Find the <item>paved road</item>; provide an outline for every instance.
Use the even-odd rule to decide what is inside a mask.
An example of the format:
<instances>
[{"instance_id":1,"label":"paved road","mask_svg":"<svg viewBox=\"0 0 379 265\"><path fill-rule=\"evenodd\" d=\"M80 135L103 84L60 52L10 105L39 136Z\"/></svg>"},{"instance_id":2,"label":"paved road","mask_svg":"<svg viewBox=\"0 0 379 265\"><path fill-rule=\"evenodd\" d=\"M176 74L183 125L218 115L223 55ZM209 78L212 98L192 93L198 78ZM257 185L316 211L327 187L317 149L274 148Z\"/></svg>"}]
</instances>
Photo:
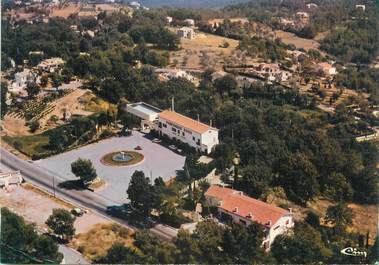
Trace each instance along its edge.
<instances>
[{"instance_id":1,"label":"paved road","mask_svg":"<svg viewBox=\"0 0 379 265\"><path fill-rule=\"evenodd\" d=\"M132 227L124 220L107 215L106 210L108 206L114 206L115 203L100 195L87 190L67 190L56 187L53 183L60 182L64 180L63 178L47 171L32 163L30 163L21 159L2 148L0 148L0 160L5 166L14 170L20 170L20 171L26 181L27 180L31 183L40 187L52 194L54 194L58 197L72 202L99 214L128 228L132 231L136 229ZM153 228L149 230L164 240L169 240L176 236L178 230L162 225L157 225Z\"/></svg>"},{"instance_id":2,"label":"paved road","mask_svg":"<svg viewBox=\"0 0 379 265\"><path fill-rule=\"evenodd\" d=\"M85 259L80 253L73 249L68 247L65 245L59 245L59 252L63 254L64 258L62 265L63 264L90 264L90 262Z\"/></svg>"}]
</instances>

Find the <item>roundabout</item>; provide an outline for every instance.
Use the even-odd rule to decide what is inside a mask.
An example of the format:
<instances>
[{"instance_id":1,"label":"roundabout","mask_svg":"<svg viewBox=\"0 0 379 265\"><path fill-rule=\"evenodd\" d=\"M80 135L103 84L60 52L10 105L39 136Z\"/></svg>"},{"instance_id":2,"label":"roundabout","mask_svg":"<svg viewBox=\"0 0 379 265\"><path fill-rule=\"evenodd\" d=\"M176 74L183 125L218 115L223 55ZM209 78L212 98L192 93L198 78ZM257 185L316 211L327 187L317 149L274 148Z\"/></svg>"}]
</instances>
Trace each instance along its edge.
<instances>
[{"instance_id":1,"label":"roundabout","mask_svg":"<svg viewBox=\"0 0 379 265\"><path fill-rule=\"evenodd\" d=\"M122 150L124 151L120 151L109 153L105 155L101 158L101 163L108 166L130 166L138 164L144 160L144 156L140 153L135 151L126 151Z\"/></svg>"}]
</instances>

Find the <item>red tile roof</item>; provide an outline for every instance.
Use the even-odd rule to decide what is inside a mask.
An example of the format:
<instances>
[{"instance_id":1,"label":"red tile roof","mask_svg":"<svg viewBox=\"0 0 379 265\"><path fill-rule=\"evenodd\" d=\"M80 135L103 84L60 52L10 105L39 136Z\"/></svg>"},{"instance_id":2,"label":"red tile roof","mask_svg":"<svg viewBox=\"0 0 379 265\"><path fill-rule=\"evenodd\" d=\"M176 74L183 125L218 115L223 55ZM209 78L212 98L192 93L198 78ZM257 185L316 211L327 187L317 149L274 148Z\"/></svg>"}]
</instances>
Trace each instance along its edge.
<instances>
[{"instance_id":1,"label":"red tile roof","mask_svg":"<svg viewBox=\"0 0 379 265\"><path fill-rule=\"evenodd\" d=\"M218 207L226 211L244 218L250 219L259 223L263 225L270 226L274 225L278 220L278 219L287 214L289 214L289 211L278 207L244 195L239 191L214 185L209 188L205 195L210 196L216 198L221 201L221 205ZM271 221L271 225L268 225L269 221ZM248 217L251 213L252 218Z\"/></svg>"},{"instance_id":2,"label":"red tile roof","mask_svg":"<svg viewBox=\"0 0 379 265\"><path fill-rule=\"evenodd\" d=\"M217 130L217 129L205 124L180 114L174 111L165 110L158 114L159 117L164 119L177 125L185 128L198 133L201 134L209 130Z\"/></svg>"}]
</instances>

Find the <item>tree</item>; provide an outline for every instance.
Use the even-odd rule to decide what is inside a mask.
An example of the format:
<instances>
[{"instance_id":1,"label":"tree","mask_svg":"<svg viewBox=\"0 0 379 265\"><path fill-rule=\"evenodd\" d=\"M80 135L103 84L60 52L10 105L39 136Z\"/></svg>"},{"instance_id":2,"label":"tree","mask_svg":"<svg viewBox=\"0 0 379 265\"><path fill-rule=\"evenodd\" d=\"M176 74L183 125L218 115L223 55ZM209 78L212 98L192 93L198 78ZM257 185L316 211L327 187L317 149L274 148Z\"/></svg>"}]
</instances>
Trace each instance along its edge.
<instances>
[{"instance_id":1,"label":"tree","mask_svg":"<svg viewBox=\"0 0 379 265\"><path fill-rule=\"evenodd\" d=\"M278 262L286 264L308 264L312 263L319 262L325 263L332 254L331 250L327 248L322 240L320 232L314 228L307 224L303 223L296 223L294 230L294 235L281 235L277 236L271 248L271 252L274 257Z\"/></svg>"},{"instance_id":2,"label":"tree","mask_svg":"<svg viewBox=\"0 0 379 265\"><path fill-rule=\"evenodd\" d=\"M137 211L145 216L149 216L154 203L154 199L155 195L154 190L150 182L149 178L145 177L144 171L135 171L132 176L127 191L128 197L132 205Z\"/></svg>"},{"instance_id":3,"label":"tree","mask_svg":"<svg viewBox=\"0 0 379 265\"><path fill-rule=\"evenodd\" d=\"M264 237L264 233L261 225L257 223L253 223L247 227L241 226L243 225L233 223L230 227L225 230L223 237L222 247L230 263L240 263L244 264L261 263L267 263L263 248L261 246Z\"/></svg>"},{"instance_id":4,"label":"tree","mask_svg":"<svg viewBox=\"0 0 379 265\"><path fill-rule=\"evenodd\" d=\"M79 159L72 163L71 166L71 170L74 175L80 179L83 185L87 185L93 181L95 178L96 180L97 174L95 169L93 166L91 161L86 159L79 158Z\"/></svg>"},{"instance_id":5,"label":"tree","mask_svg":"<svg viewBox=\"0 0 379 265\"><path fill-rule=\"evenodd\" d=\"M334 225L334 228L339 229L343 231L345 230L346 226L352 224L354 216L354 214L352 210L344 203L337 203L339 204L329 206L327 209L325 219L326 222L331 224Z\"/></svg>"},{"instance_id":6,"label":"tree","mask_svg":"<svg viewBox=\"0 0 379 265\"><path fill-rule=\"evenodd\" d=\"M296 153L295 155L291 154L281 165L281 178L280 182L285 191L288 198L304 205L315 196L319 193L319 184L316 178L318 174L317 170L312 162L308 158L305 154L301 153Z\"/></svg>"},{"instance_id":7,"label":"tree","mask_svg":"<svg viewBox=\"0 0 379 265\"><path fill-rule=\"evenodd\" d=\"M34 224L27 224L23 218L10 211L10 210L4 207L5 208L1 208L1 227L0 262L4 264L51 263L60 263L64 255L58 252L58 246L56 242L49 237L44 235L38 235L35 228Z\"/></svg>"},{"instance_id":8,"label":"tree","mask_svg":"<svg viewBox=\"0 0 379 265\"><path fill-rule=\"evenodd\" d=\"M38 120L34 120L28 123L28 124L31 132L34 133L40 126L40 124Z\"/></svg>"},{"instance_id":9,"label":"tree","mask_svg":"<svg viewBox=\"0 0 379 265\"><path fill-rule=\"evenodd\" d=\"M40 88L36 82L29 82L26 87L27 95L28 93L29 98L33 98L39 94L40 90Z\"/></svg>"},{"instance_id":10,"label":"tree","mask_svg":"<svg viewBox=\"0 0 379 265\"><path fill-rule=\"evenodd\" d=\"M60 236L65 240L69 240L73 237L75 233L74 222L76 218L72 216L70 212L64 209L53 209L53 212L49 217L46 222L46 225L56 234Z\"/></svg>"},{"instance_id":11,"label":"tree","mask_svg":"<svg viewBox=\"0 0 379 265\"><path fill-rule=\"evenodd\" d=\"M69 138L68 140L67 132L62 128L58 128L56 129L51 131L51 132L49 135L49 147L54 150L58 151L62 151L68 144Z\"/></svg>"},{"instance_id":12,"label":"tree","mask_svg":"<svg viewBox=\"0 0 379 265\"><path fill-rule=\"evenodd\" d=\"M97 118L97 123L100 128L105 125L106 125L108 121L108 117L106 112L102 111L102 113L101 111Z\"/></svg>"},{"instance_id":13,"label":"tree","mask_svg":"<svg viewBox=\"0 0 379 265\"><path fill-rule=\"evenodd\" d=\"M42 75L40 80L40 84L42 87L46 87L48 83L49 79L47 75Z\"/></svg>"},{"instance_id":14,"label":"tree","mask_svg":"<svg viewBox=\"0 0 379 265\"><path fill-rule=\"evenodd\" d=\"M238 84L236 80L232 75L229 74L215 80L214 84L218 92L222 95L225 93L229 93L232 91L237 89Z\"/></svg>"},{"instance_id":15,"label":"tree","mask_svg":"<svg viewBox=\"0 0 379 265\"><path fill-rule=\"evenodd\" d=\"M8 107L6 103L7 97L8 88L8 84L5 82L1 82L0 87L1 93L0 98L1 96L1 102L0 104L1 108L0 112L1 118L4 117L7 111Z\"/></svg>"},{"instance_id":16,"label":"tree","mask_svg":"<svg viewBox=\"0 0 379 265\"><path fill-rule=\"evenodd\" d=\"M107 252L105 256L100 258L95 262L97 263L110 264L138 264L142 263L142 257L133 249L129 247L126 247L123 243L119 242L115 242Z\"/></svg>"},{"instance_id":17,"label":"tree","mask_svg":"<svg viewBox=\"0 0 379 265\"><path fill-rule=\"evenodd\" d=\"M188 231L180 229L177 236L174 240L174 243L177 249L179 250L177 255L176 256L175 263L182 264L193 264L197 263L196 261L196 257L200 255L200 249L199 249L196 241L192 238L190 233Z\"/></svg>"}]
</instances>

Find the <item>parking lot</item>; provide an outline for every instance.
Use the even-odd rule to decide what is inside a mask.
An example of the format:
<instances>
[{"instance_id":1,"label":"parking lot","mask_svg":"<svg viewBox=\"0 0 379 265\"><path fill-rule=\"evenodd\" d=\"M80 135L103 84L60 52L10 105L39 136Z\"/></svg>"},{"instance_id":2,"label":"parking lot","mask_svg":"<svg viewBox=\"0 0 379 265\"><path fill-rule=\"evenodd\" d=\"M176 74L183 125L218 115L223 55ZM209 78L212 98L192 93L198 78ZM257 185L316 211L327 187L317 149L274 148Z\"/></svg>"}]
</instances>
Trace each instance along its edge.
<instances>
[{"instance_id":1,"label":"parking lot","mask_svg":"<svg viewBox=\"0 0 379 265\"><path fill-rule=\"evenodd\" d=\"M95 192L118 204L127 202L127 196L126 192L131 176L135 170L142 170L152 181L157 177L161 176L164 180L168 180L176 175L176 171L182 169L185 161L185 157L176 153L169 149L157 143L154 143L139 132L134 132L130 137L116 137L108 139L74 150L61 154L34 162L41 167L51 171L62 179L56 183L77 179L71 172L71 163L80 158L91 159L99 177L106 181L106 186ZM135 146L139 146L143 149L138 151L144 155L144 160L136 165L119 167L117 166L107 166L100 162L101 158L106 154L113 152L124 150L134 150Z\"/></svg>"}]
</instances>

